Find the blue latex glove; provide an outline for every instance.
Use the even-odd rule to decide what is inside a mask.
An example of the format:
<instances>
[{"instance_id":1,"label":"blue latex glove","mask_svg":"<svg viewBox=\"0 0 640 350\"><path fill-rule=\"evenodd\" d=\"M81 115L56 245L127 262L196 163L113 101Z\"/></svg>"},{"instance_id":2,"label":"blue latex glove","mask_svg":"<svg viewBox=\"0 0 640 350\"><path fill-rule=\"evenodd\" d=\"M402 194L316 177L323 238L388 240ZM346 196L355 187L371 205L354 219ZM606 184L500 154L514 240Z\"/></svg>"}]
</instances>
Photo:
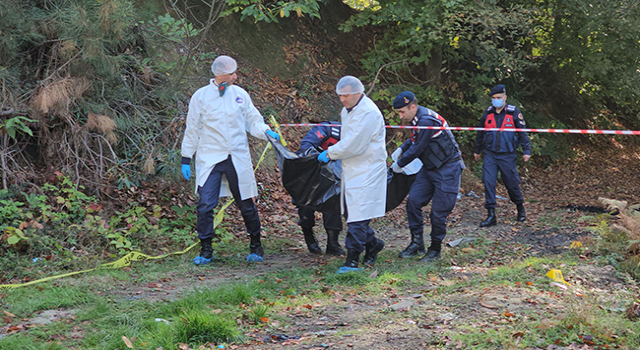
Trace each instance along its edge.
<instances>
[{"instance_id":1,"label":"blue latex glove","mask_svg":"<svg viewBox=\"0 0 640 350\"><path fill-rule=\"evenodd\" d=\"M268 135L274 138L278 141L280 141L280 135L277 133L271 130L267 130L266 133Z\"/></svg>"},{"instance_id":2,"label":"blue latex glove","mask_svg":"<svg viewBox=\"0 0 640 350\"><path fill-rule=\"evenodd\" d=\"M188 181L190 180L191 176L191 169L190 165L186 164L182 164L181 167L181 171L184 178Z\"/></svg>"},{"instance_id":3,"label":"blue latex glove","mask_svg":"<svg viewBox=\"0 0 640 350\"><path fill-rule=\"evenodd\" d=\"M318 160L319 161L323 163L328 163L330 160L327 154L327 152L326 150L319 154L317 158Z\"/></svg>"},{"instance_id":4,"label":"blue latex glove","mask_svg":"<svg viewBox=\"0 0 640 350\"><path fill-rule=\"evenodd\" d=\"M402 173L402 168L396 163L398 162L394 162L392 165L392 170L396 173Z\"/></svg>"}]
</instances>

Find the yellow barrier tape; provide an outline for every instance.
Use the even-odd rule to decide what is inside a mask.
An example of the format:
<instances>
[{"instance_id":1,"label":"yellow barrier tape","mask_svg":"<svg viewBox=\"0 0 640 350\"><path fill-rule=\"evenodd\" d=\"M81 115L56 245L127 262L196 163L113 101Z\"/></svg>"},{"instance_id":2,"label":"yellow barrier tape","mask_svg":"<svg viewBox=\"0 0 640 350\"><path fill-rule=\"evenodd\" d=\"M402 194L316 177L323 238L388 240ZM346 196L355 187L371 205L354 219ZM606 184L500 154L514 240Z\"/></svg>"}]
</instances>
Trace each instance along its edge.
<instances>
[{"instance_id":1,"label":"yellow barrier tape","mask_svg":"<svg viewBox=\"0 0 640 350\"><path fill-rule=\"evenodd\" d=\"M131 262L135 261L158 260L173 255L178 255L186 253L199 243L195 243L182 251L169 253L158 256L150 256L137 251L132 251L114 262L101 264L100 266L96 268L79 271L52 276L28 282L20 284L16 284L0 285L0 291L15 288L22 287L43 282L46 281L84 273L102 269L115 269L125 267L131 265Z\"/></svg>"},{"instance_id":2,"label":"yellow barrier tape","mask_svg":"<svg viewBox=\"0 0 640 350\"><path fill-rule=\"evenodd\" d=\"M222 221L224 215L224 211L234 202L234 198L232 196L222 207L218 212L214 218L214 228L218 226ZM254 169L254 174L265 158L267 153L270 150L271 146L271 142L267 142L267 144L259 160Z\"/></svg>"},{"instance_id":3,"label":"yellow barrier tape","mask_svg":"<svg viewBox=\"0 0 640 350\"><path fill-rule=\"evenodd\" d=\"M130 266L132 262L137 261L158 260L169 256L185 254L186 253L199 244L195 243L182 251L169 253L157 256L151 256L137 251L133 251L115 261L109 263L105 263L96 268L78 271L52 276L47 277L40 279L19 284L0 284L0 292L7 290L36 284L47 281L75 275L103 269L116 269L128 266ZM233 197L219 211L214 220L214 228L218 226L221 223L225 209L233 202ZM254 169L254 173L265 158L268 151L272 146L268 142L259 160Z\"/></svg>"},{"instance_id":4,"label":"yellow barrier tape","mask_svg":"<svg viewBox=\"0 0 640 350\"><path fill-rule=\"evenodd\" d=\"M280 126L279 124L273 115L270 115L270 120L272 124L276 130L277 133L279 134L282 145L287 146L287 143L283 136L281 132Z\"/></svg>"}]
</instances>

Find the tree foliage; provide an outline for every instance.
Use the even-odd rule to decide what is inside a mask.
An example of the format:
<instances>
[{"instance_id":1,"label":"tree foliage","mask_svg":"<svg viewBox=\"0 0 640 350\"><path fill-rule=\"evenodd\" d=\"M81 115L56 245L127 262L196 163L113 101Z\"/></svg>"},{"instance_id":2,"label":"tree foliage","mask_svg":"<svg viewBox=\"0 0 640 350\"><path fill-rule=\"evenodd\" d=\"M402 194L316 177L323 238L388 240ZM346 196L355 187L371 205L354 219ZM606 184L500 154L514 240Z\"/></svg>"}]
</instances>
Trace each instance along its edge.
<instances>
[{"instance_id":1,"label":"tree foliage","mask_svg":"<svg viewBox=\"0 0 640 350\"><path fill-rule=\"evenodd\" d=\"M592 115L616 114L598 112L611 109L637 120L640 76L640 34L638 1L532 0L510 1L442 0L380 0L342 25L342 30L349 31L356 26L379 26L387 29L384 37L376 43L362 63L369 77L377 84L372 97L389 102L398 91L413 89L422 101L452 114L454 123L474 124L488 103L485 94L493 84L506 83L512 103L521 104L531 123L541 127L558 125L558 121L548 117L550 109L544 110L541 101L563 101L580 107L571 111L580 114L573 121ZM545 136L534 140L544 143L555 136ZM560 115L561 121L568 122L567 115Z\"/></svg>"},{"instance_id":2,"label":"tree foliage","mask_svg":"<svg viewBox=\"0 0 640 350\"><path fill-rule=\"evenodd\" d=\"M194 39L215 22L224 2L209 0L210 18L197 29L187 21L176 1L165 3L172 12L159 16L139 11L142 1L124 0L5 0L0 3L0 79L3 107L11 107L40 121L36 129L39 147L38 159L56 170L73 173L75 179L123 187L134 185L148 174L174 168L175 142L182 102L186 98L179 89L186 71L191 70L200 59L210 60L212 54L197 49L202 42ZM15 168L8 174L17 173Z\"/></svg>"},{"instance_id":3,"label":"tree foliage","mask_svg":"<svg viewBox=\"0 0 640 350\"><path fill-rule=\"evenodd\" d=\"M285 18L295 13L298 17L309 16L319 18L319 0L292 0L288 1L266 0L226 0L227 8L222 15L224 16L238 12L242 14L241 21L248 17L253 18L255 22L261 21L268 22L278 22L280 18Z\"/></svg>"},{"instance_id":4,"label":"tree foliage","mask_svg":"<svg viewBox=\"0 0 640 350\"><path fill-rule=\"evenodd\" d=\"M597 0L591 1L563 0L548 3L550 15L554 18L549 44L546 49L552 64L556 70L575 83L580 92L590 97L611 102L621 105L637 105L640 94L640 28L640 14L639 1L617 1Z\"/></svg>"}]
</instances>

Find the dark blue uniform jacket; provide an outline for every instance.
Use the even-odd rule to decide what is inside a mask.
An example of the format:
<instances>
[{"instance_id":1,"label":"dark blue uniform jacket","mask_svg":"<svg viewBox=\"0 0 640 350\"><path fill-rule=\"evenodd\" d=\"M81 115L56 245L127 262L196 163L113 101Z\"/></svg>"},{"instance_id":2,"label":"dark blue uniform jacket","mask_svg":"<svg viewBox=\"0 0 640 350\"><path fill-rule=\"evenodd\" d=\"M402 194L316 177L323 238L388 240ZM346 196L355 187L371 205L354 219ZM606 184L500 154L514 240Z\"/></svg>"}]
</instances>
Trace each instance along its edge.
<instances>
[{"instance_id":1,"label":"dark blue uniform jacket","mask_svg":"<svg viewBox=\"0 0 640 350\"><path fill-rule=\"evenodd\" d=\"M330 146L336 143L340 140L340 126L334 127L328 125L340 125L340 122L322 122L321 125L313 126L307 133L301 141L299 151L303 153L311 148L315 149L320 152L324 151Z\"/></svg>"},{"instance_id":2,"label":"dark blue uniform jacket","mask_svg":"<svg viewBox=\"0 0 640 350\"><path fill-rule=\"evenodd\" d=\"M484 149L497 153L508 153L515 152L518 146L521 145L524 155L531 155L531 149L529 139L526 132L501 131L477 131L474 153L481 154ZM479 124L480 127L485 127L485 123L489 114L494 114L496 128L502 127L505 117L508 113L513 116L514 123L514 127L518 129L526 127L521 111L516 107L512 105L507 105L498 115L494 106L490 106L484 113Z\"/></svg>"},{"instance_id":3,"label":"dark blue uniform jacket","mask_svg":"<svg viewBox=\"0 0 640 350\"><path fill-rule=\"evenodd\" d=\"M401 157L397 162L401 168L412 162L415 158L419 158L422 162L424 168L428 170L437 168L455 159L460 159L461 153L457 144L450 130L422 129L417 129L414 136L403 143L401 147L403 151ZM436 119L437 113L425 107L419 106L412 125L423 126L443 126L443 124ZM433 155L438 152L439 159L434 161Z\"/></svg>"}]
</instances>

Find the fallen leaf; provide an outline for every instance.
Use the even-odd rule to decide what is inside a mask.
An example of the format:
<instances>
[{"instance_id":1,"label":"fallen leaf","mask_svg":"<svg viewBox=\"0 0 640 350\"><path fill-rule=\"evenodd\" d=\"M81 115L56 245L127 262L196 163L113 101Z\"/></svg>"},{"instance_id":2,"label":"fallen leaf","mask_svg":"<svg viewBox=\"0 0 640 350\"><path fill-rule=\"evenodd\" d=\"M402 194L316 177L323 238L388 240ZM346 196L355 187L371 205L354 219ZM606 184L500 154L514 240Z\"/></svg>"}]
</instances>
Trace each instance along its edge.
<instances>
[{"instance_id":1,"label":"fallen leaf","mask_svg":"<svg viewBox=\"0 0 640 350\"><path fill-rule=\"evenodd\" d=\"M270 319L267 317L260 317L260 320L264 323L269 323Z\"/></svg>"},{"instance_id":2,"label":"fallen leaf","mask_svg":"<svg viewBox=\"0 0 640 350\"><path fill-rule=\"evenodd\" d=\"M188 344L183 343L179 343L179 350L189 350L189 348Z\"/></svg>"},{"instance_id":3,"label":"fallen leaf","mask_svg":"<svg viewBox=\"0 0 640 350\"><path fill-rule=\"evenodd\" d=\"M314 308L310 305L308 304L304 305L301 306L308 309L310 309Z\"/></svg>"},{"instance_id":4,"label":"fallen leaf","mask_svg":"<svg viewBox=\"0 0 640 350\"><path fill-rule=\"evenodd\" d=\"M528 281L524 284L531 286L533 285L533 283L529 281Z\"/></svg>"},{"instance_id":5,"label":"fallen leaf","mask_svg":"<svg viewBox=\"0 0 640 350\"><path fill-rule=\"evenodd\" d=\"M518 332L516 332L512 334L512 337L515 338L523 337L524 335L524 333L520 331Z\"/></svg>"},{"instance_id":6,"label":"fallen leaf","mask_svg":"<svg viewBox=\"0 0 640 350\"><path fill-rule=\"evenodd\" d=\"M8 324L13 322L13 317L5 317L3 316L2 318L4 322Z\"/></svg>"},{"instance_id":7,"label":"fallen leaf","mask_svg":"<svg viewBox=\"0 0 640 350\"><path fill-rule=\"evenodd\" d=\"M15 326L11 326L6 330L9 332L17 332L25 330L25 329L24 325L20 324L20 325Z\"/></svg>"},{"instance_id":8,"label":"fallen leaf","mask_svg":"<svg viewBox=\"0 0 640 350\"><path fill-rule=\"evenodd\" d=\"M17 316L7 311L3 311L6 316L12 317L16 317Z\"/></svg>"},{"instance_id":9,"label":"fallen leaf","mask_svg":"<svg viewBox=\"0 0 640 350\"><path fill-rule=\"evenodd\" d=\"M131 340L129 340L126 336L122 336L122 338L125 344L128 348L133 348L133 346Z\"/></svg>"},{"instance_id":10,"label":"fallen leaf","mask_svg":"<svg viewBox=\"0 0 640 350\"><path fill-rule=\"evenodd\" d=\"M376 278L378 274L377 271L378 270L373 271L369 276L369 278Z\"/></svg>"},{"instance_id":11,"label":"fallen leaf","mask_svg":"<svg viewBox=\"0 0 640 350\"><path fill-rule=\"evenodd\" d=\"M515 314L508 312L510 311L505 311L503 314L503 316L507 317L511 317L515 316Z\"/></svg>"}]
</instances>

